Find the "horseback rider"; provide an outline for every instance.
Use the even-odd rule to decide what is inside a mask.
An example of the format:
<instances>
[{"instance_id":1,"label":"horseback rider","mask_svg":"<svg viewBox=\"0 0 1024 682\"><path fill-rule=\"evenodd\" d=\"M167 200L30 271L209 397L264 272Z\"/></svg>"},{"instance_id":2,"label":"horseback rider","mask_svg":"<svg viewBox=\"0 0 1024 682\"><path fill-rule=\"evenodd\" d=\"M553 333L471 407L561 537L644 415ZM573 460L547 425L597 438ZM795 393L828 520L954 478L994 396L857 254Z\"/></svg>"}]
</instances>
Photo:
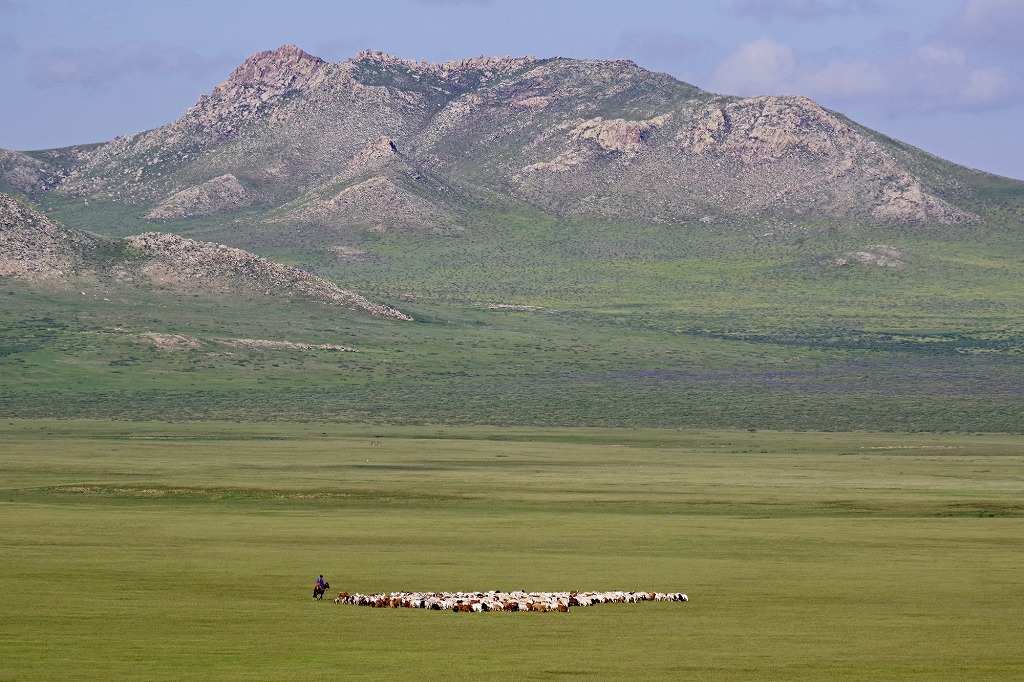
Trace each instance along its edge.
<instances>
[{"instance_id":1,"label":"horseback rider","mask_svg":"<svg viewBox=\"0 0 1024 682\"><path fill-rule=\"evenodd\" d=\"M330 585L324 578L324 577L321 573L314 586L313 595L313 600L320 600L330 586Z\"/></svg>"}]
</instances>

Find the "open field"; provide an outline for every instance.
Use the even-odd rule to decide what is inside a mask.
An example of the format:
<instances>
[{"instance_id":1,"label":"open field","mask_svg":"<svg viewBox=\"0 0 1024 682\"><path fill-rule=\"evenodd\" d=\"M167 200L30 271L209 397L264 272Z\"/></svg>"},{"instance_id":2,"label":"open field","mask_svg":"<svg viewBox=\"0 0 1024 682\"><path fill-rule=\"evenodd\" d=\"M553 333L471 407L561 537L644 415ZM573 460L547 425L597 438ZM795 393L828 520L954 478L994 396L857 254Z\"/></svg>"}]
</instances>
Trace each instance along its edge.
<instances>
[{"instance_id":1,"label":"open field","mask_svg":"<svg viewBox=\"0 0 1024 682\"><path fill-rule=\"evenodd\" d=\"M357 679L626 679L1021 679L1023 672L1024 442L1021 436L446 427L4 420L0 426L0 679L307 679L316 675ZM310 602L311 584L320 571L341 591L632 589L687 591L691 602L576 607L567 614L468 614L346 607Z\"/></svg>"}]
</instances>

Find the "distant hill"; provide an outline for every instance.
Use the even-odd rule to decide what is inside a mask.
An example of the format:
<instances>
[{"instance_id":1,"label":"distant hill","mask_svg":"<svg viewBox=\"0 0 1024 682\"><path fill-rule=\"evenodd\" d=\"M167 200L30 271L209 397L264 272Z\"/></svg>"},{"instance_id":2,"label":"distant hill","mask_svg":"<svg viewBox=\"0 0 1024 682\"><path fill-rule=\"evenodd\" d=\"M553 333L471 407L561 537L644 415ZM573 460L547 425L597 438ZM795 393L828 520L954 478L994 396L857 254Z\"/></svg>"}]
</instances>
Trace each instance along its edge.
<instances>
[{"instance_id":1,"label":"distant hill","mask_svg":"<svg viewBox=\"0 0 1024 682\"><path fill-rule=\"evenodd\" d=\"M0 276L39 282L101 280L144 287L160 286L191 294L222 296L242 293L287 298L297 298L348 307L378 316L405 320L412 319L393 308L374 303L361 296L301 270L275 263L250 253L218 244L196 241L169 234L147 233L122 240L115 240L70 229L24 206L5 194L0 194Z\"/></svg>"},{"instance_id":2,"label":"distant hill","mask_svg":"<svg viewBox=\"0 0 1024 682\"><path fill-rule=\"evenodd\" d=\"M23 205L5 194L0 193L0 276L36 281L64 279L94 272L98 266L98 255L114 245L114 241L94 235L70 229Z\"/></svg>"},{"instance_id":3,"label":"distant hill","mask_svg":"<svg viewBox=\"0 0 1024 682\"><path fill-rule=\"evenodd\" d=\"M522 203L550 215L655 224L737 221L757 225L775 219L918 226L981 222L986 202L976 186L991 179L887 138L803 97L732 97L716 95L626 61L483 57L428 65L369 50L343 62L328 63L291 45L252 56L175 122L157 129L97 145L0 156L0 184L27 194L47 192L138 207L138 226L237 214L262 226L262 238L277 245L323 244L345 233L407 231L450 235L466 228L471 211Z\"/></svg>"}]
</instances>

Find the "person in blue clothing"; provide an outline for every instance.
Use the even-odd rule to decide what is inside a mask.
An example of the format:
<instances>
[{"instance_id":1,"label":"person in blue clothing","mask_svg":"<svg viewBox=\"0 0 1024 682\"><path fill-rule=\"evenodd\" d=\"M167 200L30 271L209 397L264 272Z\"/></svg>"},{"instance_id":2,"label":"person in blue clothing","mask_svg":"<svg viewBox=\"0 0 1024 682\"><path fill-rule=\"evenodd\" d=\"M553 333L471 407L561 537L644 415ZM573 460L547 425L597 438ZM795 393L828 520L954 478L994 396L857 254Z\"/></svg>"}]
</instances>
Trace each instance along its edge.
<instances>
[{"instance_id":1,"label":"person in blue clothing","mask_svg":"<svg viewBox=\"0 0 1024 682\"><path fill-rule=\"evenodd\" d=\"M313 597L315 601L321 599L326 590L330 587L329 583L325 581L324 577L321 573L314 586Z\"/></svg>"}]
</instances>

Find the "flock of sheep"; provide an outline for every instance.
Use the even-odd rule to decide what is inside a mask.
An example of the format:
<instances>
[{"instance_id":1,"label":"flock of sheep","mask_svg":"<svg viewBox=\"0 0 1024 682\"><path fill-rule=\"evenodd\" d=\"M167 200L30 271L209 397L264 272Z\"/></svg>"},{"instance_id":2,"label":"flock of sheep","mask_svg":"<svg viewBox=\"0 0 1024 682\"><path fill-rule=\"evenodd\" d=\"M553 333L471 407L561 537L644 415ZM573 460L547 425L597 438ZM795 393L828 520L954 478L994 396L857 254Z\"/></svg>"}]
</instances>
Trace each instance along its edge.
<instances>
[{"instance_id":1,"label":"flock of sheep","mask_svg":"<svg viewBox=\"0 0 1024 682\"><path fill-rule=\"evenodd\" d=\"M514 611L554 611L567 612L571 606L586 606L605 603L635 603L643 601L688 601L688 595L681 593L638 592L613 591L609 592L502 592L493 591L472 593L419 593L399 592L371 595L340 593L334 604L346 604L375 607L408 608L421 608L435 610L450 610L454 612Z\"/></svg>"}]
</instances>

